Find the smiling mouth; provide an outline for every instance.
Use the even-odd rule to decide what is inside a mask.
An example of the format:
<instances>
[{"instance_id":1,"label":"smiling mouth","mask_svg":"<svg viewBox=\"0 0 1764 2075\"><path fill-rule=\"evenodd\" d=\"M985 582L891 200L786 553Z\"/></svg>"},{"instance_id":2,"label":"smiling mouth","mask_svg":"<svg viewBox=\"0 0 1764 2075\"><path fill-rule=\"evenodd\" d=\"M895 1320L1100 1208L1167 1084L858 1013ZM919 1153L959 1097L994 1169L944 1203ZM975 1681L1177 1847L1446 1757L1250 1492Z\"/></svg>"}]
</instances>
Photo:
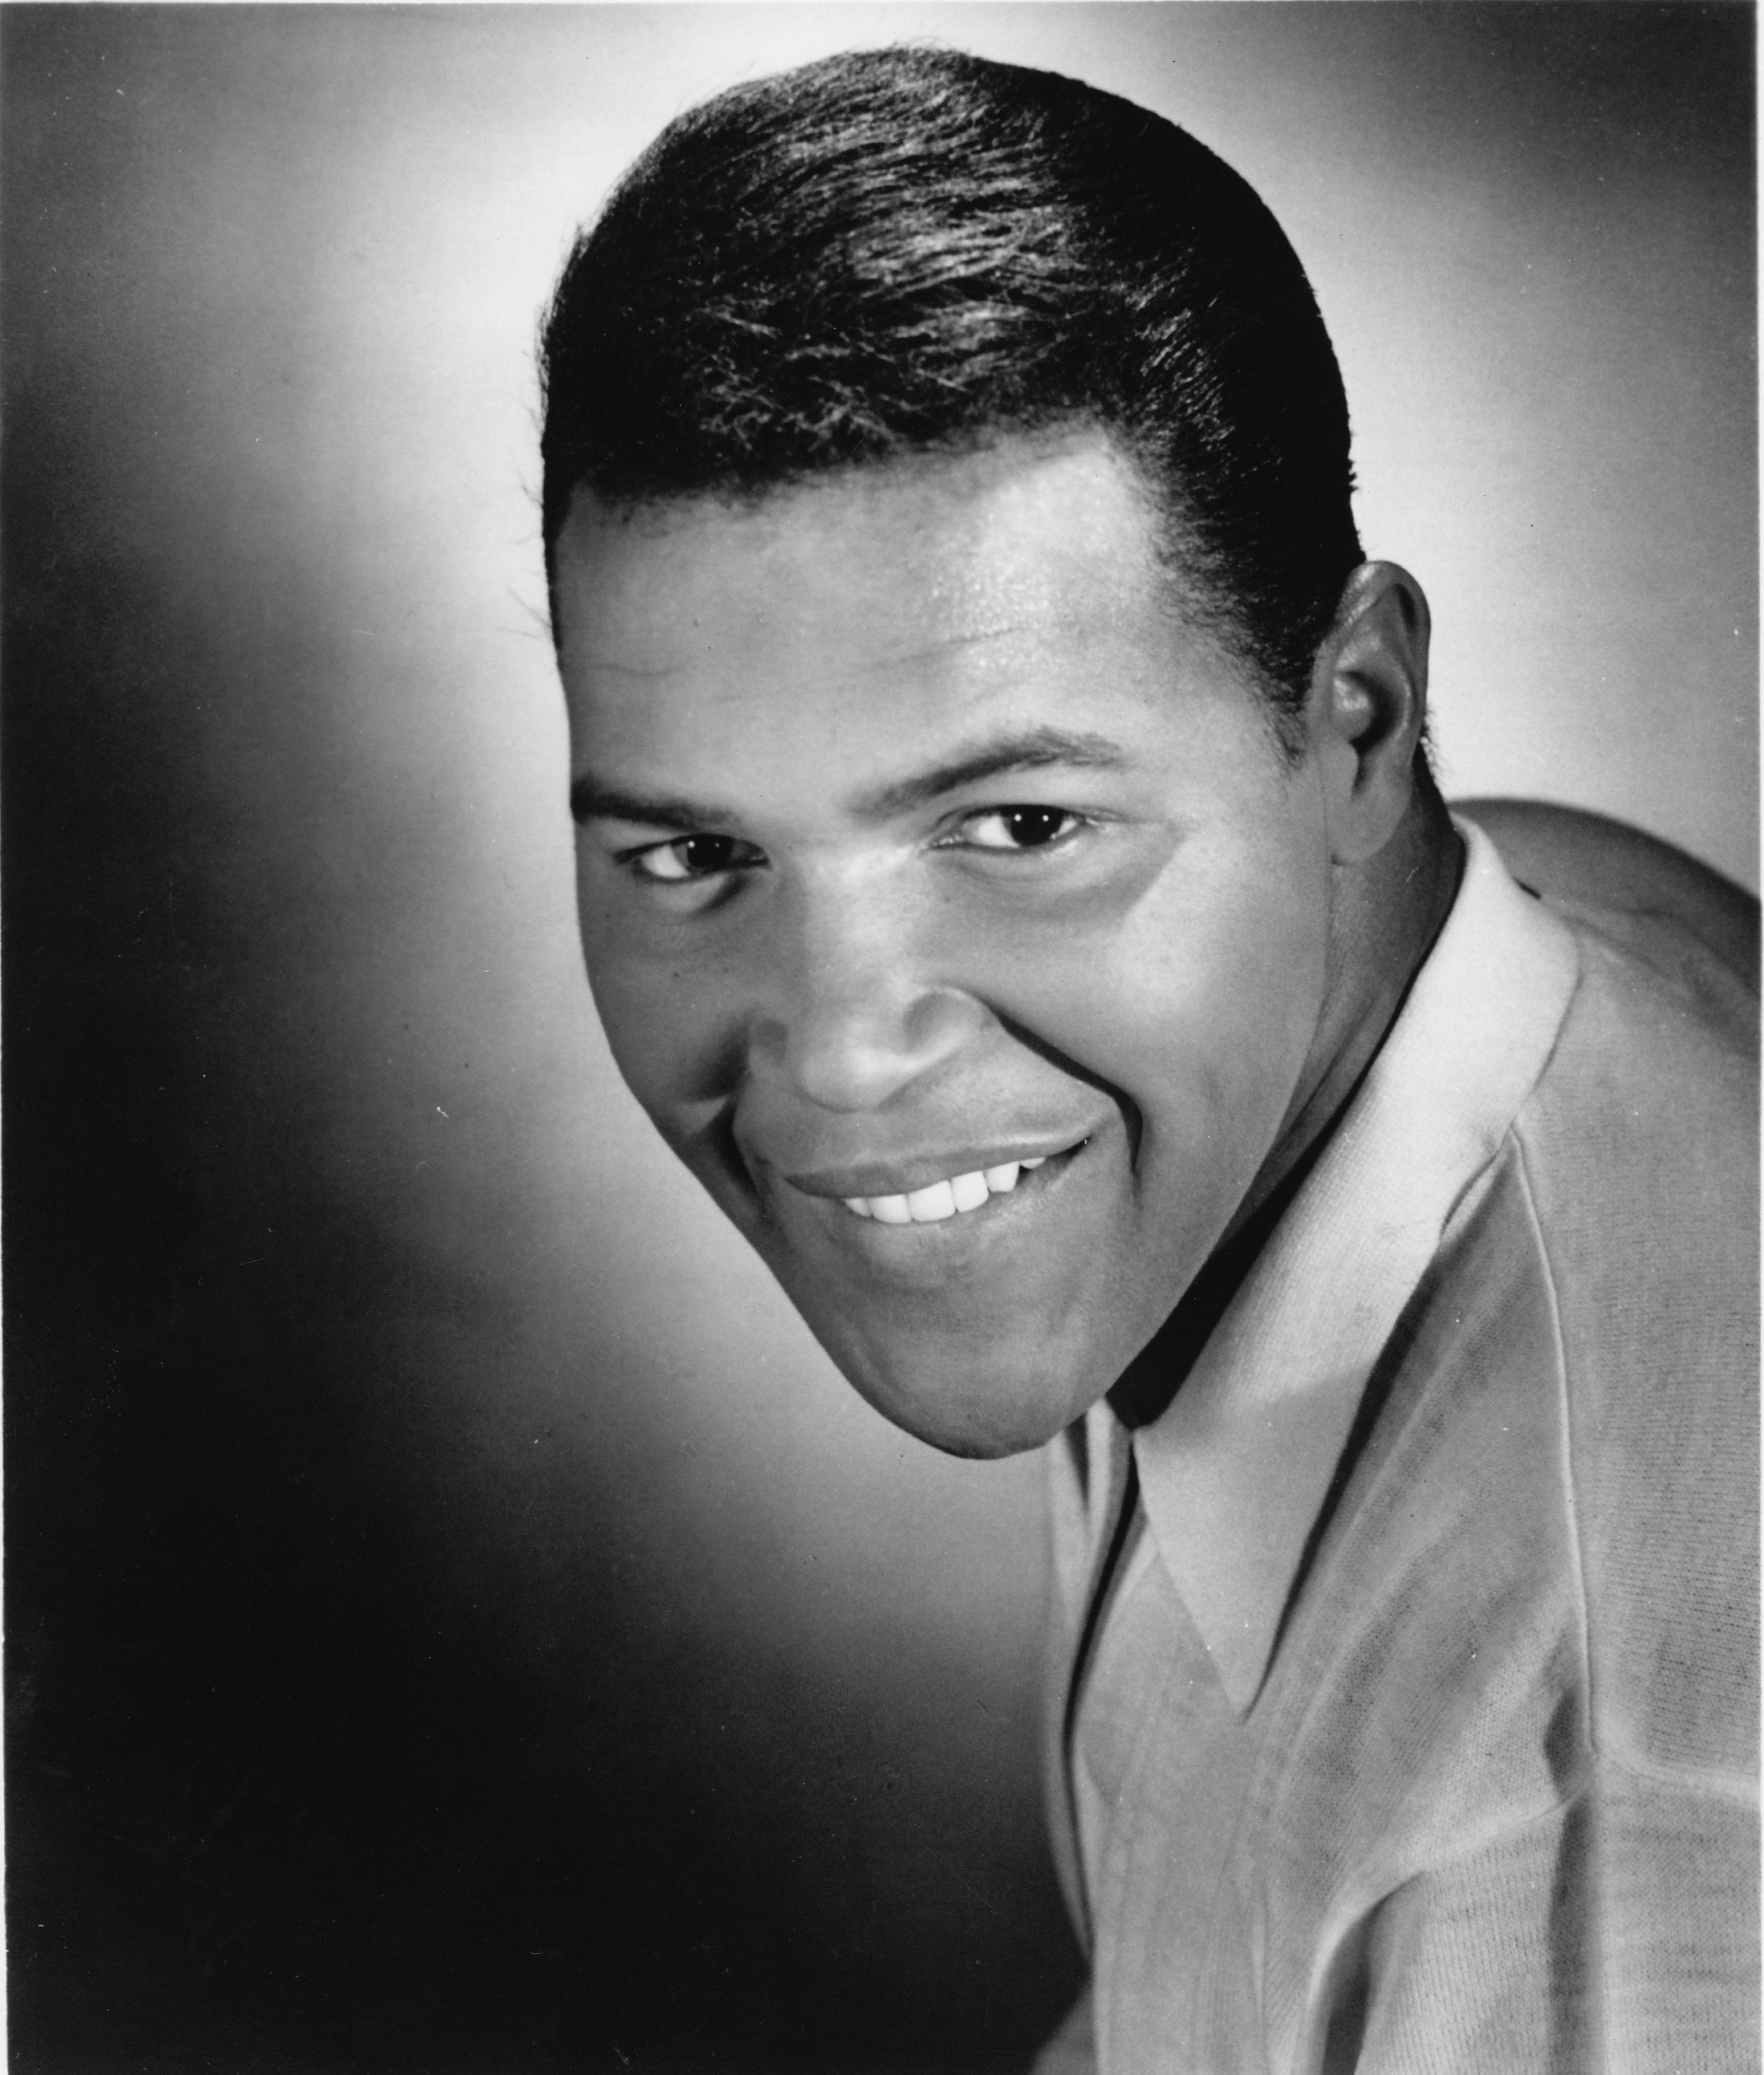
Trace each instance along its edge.
<instances>
[{"instance_id":1,"label":"smiling mouth","mask_svg":"<svg viewBox=\"0 0 1764 2075\"><path fill-rule=\"evenodd\" d=\"M1056 1154L1021 1158L942 1178L921 1188L905 1193L840 1199L847 1210L857 1216L892 1225L936 1224L983 1208L994 1197L1014 1192L1021 1175L1041 1169L1050 1158L1062 1166L1089 1142L1087 1138Z\"/></svg>"}]
</instances>

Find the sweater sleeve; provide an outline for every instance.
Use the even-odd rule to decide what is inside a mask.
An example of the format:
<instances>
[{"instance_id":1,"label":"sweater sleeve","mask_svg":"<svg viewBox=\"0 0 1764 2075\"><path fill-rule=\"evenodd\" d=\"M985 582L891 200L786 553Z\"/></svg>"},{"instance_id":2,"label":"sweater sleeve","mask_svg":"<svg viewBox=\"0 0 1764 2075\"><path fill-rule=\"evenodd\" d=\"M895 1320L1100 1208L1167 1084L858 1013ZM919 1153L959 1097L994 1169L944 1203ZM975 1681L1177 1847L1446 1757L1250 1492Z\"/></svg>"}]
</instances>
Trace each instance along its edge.
<instances>
[{"instance_id":1,"label":"sweater sleeve","mask_svg":"<svg viewBox=\"0 0 1764 2075\"><path fill-rule=\"evenodd\" d=\"M1323 2065L1376 2075L1498 2075L1518 2069L1555 2075L1729 2075L1758 2066L1758 1831L1756 1802L1730 1784L1642 1777L1602 1759L1593 1783L1572 1801L1405 1884L1377 1912L1364 1945L1364 1969L1344 1978Z\"/></svg>"}]
</instances>

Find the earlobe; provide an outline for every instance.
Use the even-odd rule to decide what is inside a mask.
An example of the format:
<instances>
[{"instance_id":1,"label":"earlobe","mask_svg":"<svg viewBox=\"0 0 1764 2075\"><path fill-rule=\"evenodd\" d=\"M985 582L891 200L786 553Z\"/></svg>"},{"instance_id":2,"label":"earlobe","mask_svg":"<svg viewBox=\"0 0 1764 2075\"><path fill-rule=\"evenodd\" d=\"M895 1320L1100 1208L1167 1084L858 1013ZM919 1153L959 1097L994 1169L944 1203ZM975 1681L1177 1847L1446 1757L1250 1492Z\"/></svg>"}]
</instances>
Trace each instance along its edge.
<instances>
[{"instance_id":1,"label":"earlobe","mask_svg":"<svg viewBox=\"0 0 1764 2075\"><path fill-rule=\"evenodd\" d=\"M1312 692L1316 725L1320 731L1332 781L1329 789L1331 851L1337 864L1360 864L1377 854L1395 833L1414 797L1416 754L1425 725L1431 616L1424 594L1414 578L1396 564L1377 561L1361 564L1348 578L1331 631L1319 654Z\"/></svg>"}]
</instances>

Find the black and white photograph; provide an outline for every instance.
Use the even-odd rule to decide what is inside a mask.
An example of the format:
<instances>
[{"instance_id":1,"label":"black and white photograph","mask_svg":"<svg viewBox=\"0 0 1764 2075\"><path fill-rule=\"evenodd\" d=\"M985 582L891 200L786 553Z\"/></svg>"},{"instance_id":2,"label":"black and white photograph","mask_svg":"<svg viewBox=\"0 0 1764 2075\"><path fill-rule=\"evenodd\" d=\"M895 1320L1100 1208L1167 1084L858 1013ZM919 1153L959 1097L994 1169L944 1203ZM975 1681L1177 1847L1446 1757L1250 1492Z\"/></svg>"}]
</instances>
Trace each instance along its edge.
<instances>
[{"instance_id":1,"label":"black and white photograph","mask_svg":"<svg viewBox=\"0 0 1764 2075\"><path fill-rule=\"evenodd\" d=\"M1144 4L0 6L6 2032L16 2075L1720 2075L1759 2065L1757 18L1743 0L1144 0Z\"/></svg>"}]
</instances>

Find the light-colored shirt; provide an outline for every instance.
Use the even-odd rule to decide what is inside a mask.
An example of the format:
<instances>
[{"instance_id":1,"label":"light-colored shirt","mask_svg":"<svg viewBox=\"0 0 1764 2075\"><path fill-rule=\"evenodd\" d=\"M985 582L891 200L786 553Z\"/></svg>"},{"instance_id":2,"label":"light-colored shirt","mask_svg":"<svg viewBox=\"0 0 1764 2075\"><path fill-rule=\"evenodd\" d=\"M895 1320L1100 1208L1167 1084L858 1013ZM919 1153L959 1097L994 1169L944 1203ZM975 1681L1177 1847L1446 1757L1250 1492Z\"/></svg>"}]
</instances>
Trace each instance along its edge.
<instances>
[{"instance_id":1,"label":"light-colored shirt","mask_svg":"<svg viewBox=\"0 0 1764 2075\"><path fill-rule=\"evenodd\" d=\"M1513 884L1484 836L1467 826L1468 865L1455 908L1361 1088L1163 1416L1129 1435L1104 1402L1052 1448L1054 1609L1049 1763L1056 1857L1091 1968L1091 1990L1040 2065L1128 2075L1236 2075L1236 2071L1732 2071L1758 2061L1757 1163L1754 1004L1692 946L1642 922L1561 913Z\"/></svg>"}]
</instances>

